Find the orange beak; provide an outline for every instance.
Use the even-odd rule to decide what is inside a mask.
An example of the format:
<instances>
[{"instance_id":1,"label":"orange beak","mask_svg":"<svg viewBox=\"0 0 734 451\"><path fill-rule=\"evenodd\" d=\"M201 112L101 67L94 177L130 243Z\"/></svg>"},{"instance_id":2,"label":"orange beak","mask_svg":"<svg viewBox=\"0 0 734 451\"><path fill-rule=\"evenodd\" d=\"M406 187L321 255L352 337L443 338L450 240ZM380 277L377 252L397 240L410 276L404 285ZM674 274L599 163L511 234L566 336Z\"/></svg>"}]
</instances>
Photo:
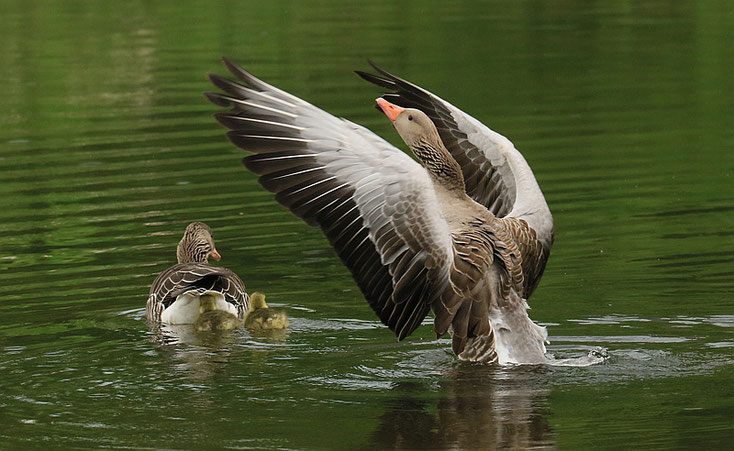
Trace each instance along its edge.
<instances>
[{"instance_id":1,"label":"orange beak","mask_svg":"<svg viewBox=\"0 0 734 451\"><path fill-rule=\"evenodd\" d=\"M213 259L217 261L219 261L221 260L221 256L216 249L213 249L210 256Z\"/></svg>"},{"instance_id":2,"label":"orange beak","mask_svg":"<svg viewBox=\"0 0 734 451\"><path fill-rule=\"evenodd\" d=\"M377 104L386 116L393 122L395 121L397 117L404 109L398 106L391 103L380 97L376 99Z\"/></svg>"}]
</instances>

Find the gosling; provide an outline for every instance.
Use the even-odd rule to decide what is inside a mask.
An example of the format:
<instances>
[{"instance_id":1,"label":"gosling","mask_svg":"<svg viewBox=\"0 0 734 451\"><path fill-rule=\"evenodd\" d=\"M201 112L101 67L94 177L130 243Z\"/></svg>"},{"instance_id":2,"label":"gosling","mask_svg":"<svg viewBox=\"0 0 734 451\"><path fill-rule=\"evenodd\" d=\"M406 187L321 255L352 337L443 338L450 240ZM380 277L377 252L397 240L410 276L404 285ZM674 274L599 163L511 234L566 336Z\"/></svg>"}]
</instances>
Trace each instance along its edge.
<instances>
[{"instance_id":1,"label":"gosling","mask_svg":"<svg viewBox=\"0 0 734 451\"><path fill-rule=\"evenodd\" d=\"M195 331L221 331L232 330L242 326L244 321L228 311L216 309L216 297L206 294L200 297L200 314L194 325Z\"/></svg>"},{"instance_id":2,"label":"gosling","mask_svg":"<svg viewBox=\"0 0 734 451\"><path fill-rule=\"evenodd\" d=\"M265 302L265 295L259 292L255 292L250 297L250 302L247 314L246 314L244 323L246 328L256 331L273 330L281 330L289 327L289 321L284 311L270 309Z\"/></svg>"}]
</instances>

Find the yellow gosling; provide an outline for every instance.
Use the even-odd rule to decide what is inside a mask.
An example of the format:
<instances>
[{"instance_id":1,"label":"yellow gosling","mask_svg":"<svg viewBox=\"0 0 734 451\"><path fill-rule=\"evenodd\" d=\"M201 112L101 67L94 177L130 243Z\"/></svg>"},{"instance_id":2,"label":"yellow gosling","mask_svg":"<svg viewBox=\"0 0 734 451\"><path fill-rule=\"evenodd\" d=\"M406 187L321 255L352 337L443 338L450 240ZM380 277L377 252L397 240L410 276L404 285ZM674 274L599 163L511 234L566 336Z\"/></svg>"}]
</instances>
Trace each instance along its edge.
<instances>
[{"instance_id":1,"label":"yellow gosling","mask_svg":"<svg viewBox=\"0 0 734 451\"><path fill-rule=\"evenodd\" d=\"M228 312L221 310L210 310L201 314L194 325L194 329L197 331L226 331L235 329L241 326L243 322L234 315Z\"/></svg>"},{"instance_id":2,"label":"yellow gosling","mask_svg":"<svg viewBox=\"0 0 734 451\"><path fill-rule=\"evenodd\" d=\"M217 310L215 296L207 294L200 296L200 305L199 310L200 314L197 320L194 324L195 331L215 331L232 330L242 325L243 321L239 319L233 314L223 310Z\"/></svg>"},{"instance_id":3,"label":"yellow gosling","mask_svg":"<svg viewBox=\"0 0 734 451\"><path fill-rule=\"evenodd\" d=\"M217 310L216 305L216 299L213 295L209 294L201 295L199 300L200 302L199 313L202 314L206 312L211 311Z\"/></svg>"},{"instance_id":4,"label":"yellow gosling","mask_svg":"<svg viewBox=\"0 0 734 451\"><path fill-rule=\"evenodd\" d=\"M281 330L289 327L289 321L284 311L270 309L265 302L265 295L259 292L255 292L250 297L250 303L248 311L245 318L245 326L249 329L257 331L270 330Z\"/></svg>"}]
</instances>

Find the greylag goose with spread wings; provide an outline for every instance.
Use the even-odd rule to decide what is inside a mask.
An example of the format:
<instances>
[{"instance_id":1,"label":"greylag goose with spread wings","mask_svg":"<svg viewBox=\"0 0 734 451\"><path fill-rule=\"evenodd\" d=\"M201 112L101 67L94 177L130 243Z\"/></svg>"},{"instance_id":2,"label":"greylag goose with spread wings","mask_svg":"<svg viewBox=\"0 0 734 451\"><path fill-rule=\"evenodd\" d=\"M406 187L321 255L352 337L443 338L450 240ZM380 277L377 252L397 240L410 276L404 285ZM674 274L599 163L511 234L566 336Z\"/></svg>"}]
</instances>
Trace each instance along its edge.
<instances>
[{"instance_id":1,"label":"greylag goose with spread wings","mask_svg":"<svg viewBox=\"0 0 734 451\"><path fill-rule=\"evenodd\" d=\"M526 301L537 287L553 243L553 218L528 163L510 141L433 94L375 66L379 75L357 72L362 78L392 91L376 101L420 163L370 131L347 120L333 116L303 100L265 83L225 58L224 63L238 81L211 74L209 79L224 92L206 94L213 103L230 109L215 116L229 131L231 142L253 154L243 159L245 166L258 175L262 186L276 194L275 199L309 224L320 227L352 275L372 309L400 340L411 334L432 310L436 335L452 334L452 349L462 360L507 363L544 363L546 330L528 318Z\"/></svg>"},{"instance_id":2,"label":"greylag goose with spread wings","mask_svg":"<svg viewBox=\"0 0 734 451\"><path fill-rule=\"evenodd\" d=\"M159 274L151 286L145 312L149 320L169 324L195 324L201 315L213 311L227 312L242 322L249 307L249 297L246 292L244 283L235 273L228 269L209 265L208 258L222 259L214 244L211 228L202 222L195 222L188 225L177 247L177 264L170 267Z\"/></svg>"}]
</instances>

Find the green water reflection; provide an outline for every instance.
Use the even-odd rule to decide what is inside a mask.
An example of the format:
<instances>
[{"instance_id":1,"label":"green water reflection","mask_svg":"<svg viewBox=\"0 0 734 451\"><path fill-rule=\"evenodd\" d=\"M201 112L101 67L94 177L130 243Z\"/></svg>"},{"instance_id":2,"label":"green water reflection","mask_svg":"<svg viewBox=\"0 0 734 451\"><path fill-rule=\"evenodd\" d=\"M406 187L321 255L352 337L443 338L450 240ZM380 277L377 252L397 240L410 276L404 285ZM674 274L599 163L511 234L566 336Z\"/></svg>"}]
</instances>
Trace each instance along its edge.
<instances>
[{"instance_id":1,"label":"green water reflection","mask_svg":"<svg viewBox=\"0 0 734 451\"><path fill-rule=\"evenodd\" d=\"M0 80L0 318L0 448L83 447L358 449L423 448L725 448L734 435L734 301L734 156L733 64L734 6L724 1L680 2L598 2L372 2L365 4L322 2L4 2L0 16ZM587 367L482 368L456 363L447 340L436 341L428 324L401 344L378 322L322 235L280 208L239 162L243 154L228 143L201 93L210 89L205 73L223 71L219 56L230 56L264 79L333 113L364 125L402 147L392 127L372 107L378 92L349 71L367 68L366 57L442 96L513 140L532 166L556 219L557 239L544 278L533 300L532 317L549 327L551 353L559 359L576 359L601 346L610 356L604 364ZM293 319L285 337L254 336L240 331L214 340L185 332L155 335L141 318L148 286L158 272L173 262L175 245L184 226L203 219L215 229L223 264L238 272L251 290L261 290Z\"/></svg>"}]
</instances>

